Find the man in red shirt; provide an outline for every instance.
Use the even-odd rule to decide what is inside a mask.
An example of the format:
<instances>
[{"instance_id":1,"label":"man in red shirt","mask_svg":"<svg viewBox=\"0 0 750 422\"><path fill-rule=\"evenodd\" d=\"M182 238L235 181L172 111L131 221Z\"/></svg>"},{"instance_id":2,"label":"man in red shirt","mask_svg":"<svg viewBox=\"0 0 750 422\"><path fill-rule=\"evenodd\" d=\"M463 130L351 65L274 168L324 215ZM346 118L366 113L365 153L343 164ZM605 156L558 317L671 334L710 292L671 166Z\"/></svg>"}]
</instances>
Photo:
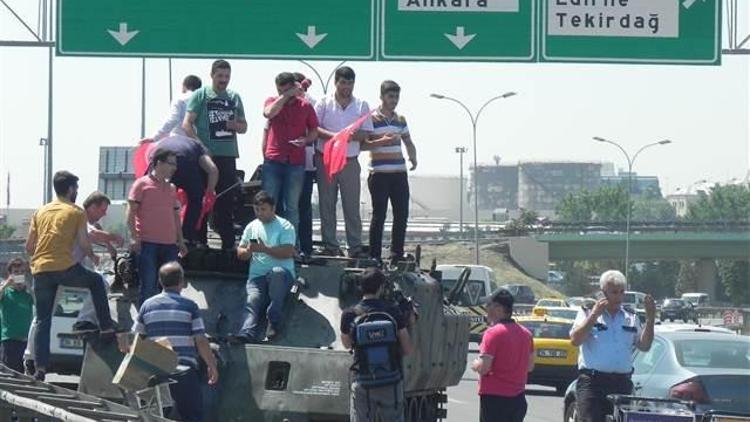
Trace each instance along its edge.
<instances>
[{"instance_id":1,"label":"man in red shirt","mask_svg":"<svg viewBox=\"0 0 750 422\"><path fill-rule=\"evenodd\" d=\"M262 189L270 194L283 212L282 216L291 222L297 231L299 223L299 203L305 176L305 146L311 144L317 139L318 118L313 107L304 97L304 92L292 73L284 72L277 76L275 81L279 97L266 99L264 115L269 121L268 130L264 151L264 161L262 169Z\"/></svg>"},{"instance_id":2,"label":"man in red shirt","mask_svg":"<svg viewBox=\"0 0 750 422\"><path fill-rule=\"evenodd\" d=\"M480 375L479 384L480 406L480 422L522 422L528 409L525 397L525 388L528 372L532 371L534 364L533 336L526 328L517 323L511 318L514 300L512 295L506 289L499 289L486 300L487 319L490 326L484 333L480 347L480 356L471 363L472 369Z\"/></svg>"}]
</instances>

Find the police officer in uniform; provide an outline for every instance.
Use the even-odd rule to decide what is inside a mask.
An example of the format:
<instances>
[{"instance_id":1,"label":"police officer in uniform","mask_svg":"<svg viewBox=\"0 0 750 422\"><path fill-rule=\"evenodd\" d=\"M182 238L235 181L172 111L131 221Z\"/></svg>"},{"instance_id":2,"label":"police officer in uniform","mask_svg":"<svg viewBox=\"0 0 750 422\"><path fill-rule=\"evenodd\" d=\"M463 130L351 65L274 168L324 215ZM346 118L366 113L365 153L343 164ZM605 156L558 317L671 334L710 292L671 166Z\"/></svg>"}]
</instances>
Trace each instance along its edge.
<instances>
[{"instance_id":1,"label":"police officer in uniform","mask_svg":"<svg viewBox=\"0 0 750 422\"><path fill-rule=\"evenodd\" d=\"M606 414L611 414L613 410L606 397L610 394L632 394L633 386L631 380L633 351L637 348L642 351L649 351L653 340L656 308L653 298L649 295L645 297L646 322L644 327L634 312L622 306L626 285L626 279L620 271L610 270L600 276L600 288L603 295L591 309L580 309L570 333L572 343L580 348L578 365L579 371L576 388L578 420L582 422L604 422Z\"/></svg>"}]
</instances>

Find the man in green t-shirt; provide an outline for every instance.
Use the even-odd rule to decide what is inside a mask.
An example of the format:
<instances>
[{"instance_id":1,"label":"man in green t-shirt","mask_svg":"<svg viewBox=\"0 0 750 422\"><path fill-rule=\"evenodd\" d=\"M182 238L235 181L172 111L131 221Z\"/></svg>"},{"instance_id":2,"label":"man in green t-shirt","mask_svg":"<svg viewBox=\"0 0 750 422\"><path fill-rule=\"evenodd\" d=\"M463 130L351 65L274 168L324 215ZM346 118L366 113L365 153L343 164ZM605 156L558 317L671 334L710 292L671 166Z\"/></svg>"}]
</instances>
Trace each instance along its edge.
<instances>
[{"instance_id":1,"label":"man in green t-shirt","mask_svg":"<svg viewBox=\"0 0 750 422\"><path fill-rule=\"evenodd\" d=\"M247 132L247 124L241 99L238 94L227 89L231 76L231 66L226 60L216 60L212 65L211 72L212 84L196 90L188 102L182 127L186 135L202 142L208 150L219 171L219 178L216 188L218 195L213 212L213 228L222 238L222 248L226 250L234 249L235 244L233 217L234 194L238 189L232 187L237 183L236 159L239 155L238 151L237 134Z\"/></svg>"},{"instance_id":2,"label":"man in green t-shirt","mask_svg":"<svg viewBox=\"0 0 750 422\"><path fill-rule=\"evenodd\" d=\"M23 354L26 347L28 333L32 318L33 299L31 294L27 291L26 283L28 268L27 262L20 258L16 258L7 263L8 277L0 286L0 359L4 365L18 372L23 373Z\"/></svg>"}]
</instances>

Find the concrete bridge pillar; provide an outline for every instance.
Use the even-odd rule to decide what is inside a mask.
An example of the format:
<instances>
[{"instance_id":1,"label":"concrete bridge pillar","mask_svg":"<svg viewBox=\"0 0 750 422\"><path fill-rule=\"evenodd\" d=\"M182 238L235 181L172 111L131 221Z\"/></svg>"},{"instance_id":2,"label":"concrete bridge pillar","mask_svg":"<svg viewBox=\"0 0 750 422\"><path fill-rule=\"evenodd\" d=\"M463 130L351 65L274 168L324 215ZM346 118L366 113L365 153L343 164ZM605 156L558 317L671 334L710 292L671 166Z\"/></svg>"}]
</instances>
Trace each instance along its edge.
<instances>
[{"instance_id":1,"label":"concrete bridge pillar","mask_svg":"<svg viewBox=\"0 0 750 422\"><path fill-rule=\"evenodd\" d=\"M718 271L715 260L711 259L701 259L696 262L697 284L697 292L704 292L709 294L711 300L714 300L716 296L716 290L718 283Z\"/></svg>"}]
</instances>

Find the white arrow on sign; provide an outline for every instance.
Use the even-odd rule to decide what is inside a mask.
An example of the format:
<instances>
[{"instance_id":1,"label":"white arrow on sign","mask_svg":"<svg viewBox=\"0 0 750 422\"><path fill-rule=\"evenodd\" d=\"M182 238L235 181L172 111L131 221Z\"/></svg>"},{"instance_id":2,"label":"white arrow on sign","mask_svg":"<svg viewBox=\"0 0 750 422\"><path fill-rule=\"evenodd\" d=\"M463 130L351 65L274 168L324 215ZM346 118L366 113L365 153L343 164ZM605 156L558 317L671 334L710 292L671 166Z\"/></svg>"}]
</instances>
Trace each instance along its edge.
<instances>
[{"instance_id":1,"label":"white arrow on sign","mask_svg":"<svg viewBox=\"0 0 750 422\"><path fill-rule=\"evenodd\" d=\"M119 42L123 46L127 44L131 39L139 33L139 30L132 31L128 31L128 26L126 22L121 22L119 25L119 31L107 30L107 32Z\"/></svg>"},{"instance_id":2,"label":"white arrow on sign","mask_svg":"<svg viewBox=\"0 0 750 422\"><path fill-rule=\"evenodd\" d=\"M697 0L684 0L682 3L682 4L686 9L690 9L693 5L693 4L697 2ZM704 2L705 4L705 0L701 0Z\"/></svg>"},{"instance_id":3,"label":"white arrow on sign","mask_svg":"<svg viewBox=\"0 0 750 422\"><path fill-rule=\"evenodd\" d=\"M450 34L446 33L444 34L449 40L452 43L460 50L464 48L477 34L472 34L466 35L464 26L456 26L456 34Z\"/></svg>"},{"instance_id":4,"label":"white arrow on sign","mask_svg":"<svg viewBox=\"0 0 750 422\"><path fill-rule=\"evenodd\" d=\"M311 50L328 35L327 33L319 34L316 33L316 26L307 26L307 34L297 33L296 34Z\"/></svg>"}]
</instances>

